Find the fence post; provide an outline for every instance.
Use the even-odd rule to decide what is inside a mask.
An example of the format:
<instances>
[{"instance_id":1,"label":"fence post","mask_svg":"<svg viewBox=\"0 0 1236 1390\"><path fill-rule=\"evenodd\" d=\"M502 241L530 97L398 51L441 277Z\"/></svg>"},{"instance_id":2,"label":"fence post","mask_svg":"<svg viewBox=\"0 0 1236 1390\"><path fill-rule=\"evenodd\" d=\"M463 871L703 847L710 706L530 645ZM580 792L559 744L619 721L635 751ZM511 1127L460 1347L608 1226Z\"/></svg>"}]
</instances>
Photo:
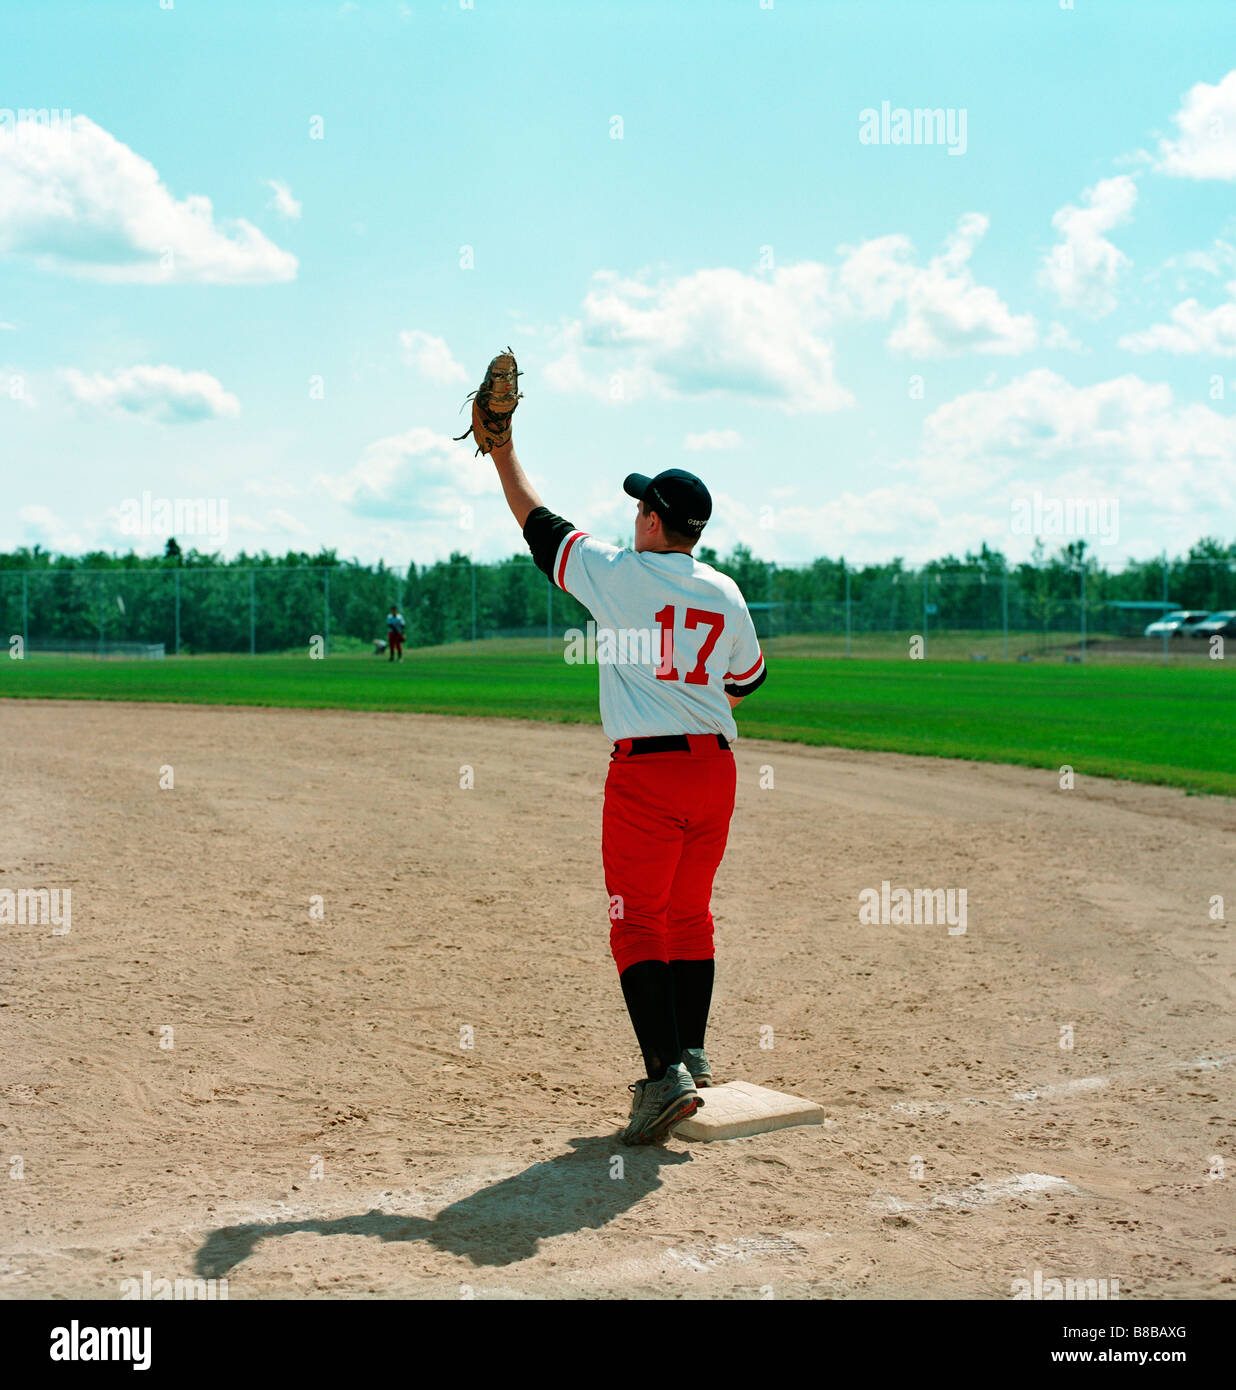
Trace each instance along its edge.
<instances>
[{"instance_id":1,"label":"fence post","mask_svg":"<svg viewBox=\"0 0 1236 1390\"><path fill-rule=\"evenodd\" d=\"M851 637L852 627L851 604L851 582L848 562L842 561L845 580L845 610L846 632L846 656L851 657Z\"/></svg>"},{"instance_id":2,"label":"fence post","mask_svg":"<svg viewBox=\"0 0 1236 1390\"><path fill-rule=\"evenodd\" d=\"M324 568L324 655L328 655L329 651L330 619L330 591L329 578L330 572L329 568Z\"/></svg>"},{"instance_id":3,"label":"fence post","mask_svg":"<svg viewBox=\"0 0 1236 1390\"><path fill-rule=\"evenodd\" d=\"M1163 574L1162 597L1164 605L1163 618L1167 617L1168 591L1168 558L1166 548L1163 552ZM1165 628L1163 634L1162 657L1163 664L1168 664L1170 635Z\"/></svg>"},{"instance_id":4,"label":"fence post","mask_svg":"<svg viewBox=\"0 0 1236 1390\"><path fill-rule=\"evenodd\" d=\"M552 615L553 587L552 582L547 578L546 641L546 653L552 653Z\"/></svg>"},{"instance_id":5,"label":"fence post","mask_svg":"<svg viewBox=\"0 0 1236 1390\"><path fill-rule=\"evenodd\" d=\"M104 625L103 602L103 572L98 571L98 596L97 600L98 606L99 648L99 654L102 658L104 647Z\"/></svg>"},{"instance_id":6,"label":"fence post","mask_svg":"<svg viewBox=\"0 0 1236 1390\"><path fill-rule=\"evenodd\" d=\"M923 658L927 660L928 652L928 576L924 567L922 582L923 606Z\"/></svg>"},{"instance_id":7,"label":"fence post","mask_svg":"<svg viewBox=\"0 0 1236 1390\"><path fill-rule=\"evenodd\" d=\"M1008 573L1006 568L1003 573L1002 592L1002 643L1003 659L1007 660L1009 655L1008 644Z\"/></svg>"},{"instance_id":8,"label":"fence post","mask_svg":"<svg viewBox=\"0 0 1236 1390\"><path fill-rule=\"evenodd\" d=\"M254 656L256 652L255 603L255 571L251 566L249 570L250 592L250 655Z\"/></svg>"},{"instance_id":9,"label":"fence post","mask_svg":"<svg viewBox=\"0 0 1236 1390\"><path fill-rule=\"evenodd\" d=\"M22 577L22 615L23 655L27 655L29 651L28 620L28 573L23 570Z\"/></svg>"},{"instance_id":10,"label":"fence post","mask_svg":"<svg viewBox=\"0 0 1236 1390\"><path fill-rule=\"evenodd\" d=\"M175 627L175 655L180 655L181 637L181 595L180 572L178 567L174 572Z\"/></svg>"},{"instance_id":11,"label":"fence post","mask_svg":"<svg viewBox=\"0 0 1236 1390\"><path fill-rule=\"evenodd\" d=\"M1083 557L1081 568L1080 595L1080 636L1081 658L1084 663L1086 657L1086 640L1087 636L1086 615L1086 569Z\"/></svg>"},{"instance_id":12,"label":"fence post","mask_svg":"<svg viewBox=\"0 0 1236 1390\"><path fill-rule=\"evenodd\" d=\"M471 652L475 656L477 635L476 621L477 617L476 604L476 568L474 560L470 558L471 596Z\"/></svg>"}]
</instances>

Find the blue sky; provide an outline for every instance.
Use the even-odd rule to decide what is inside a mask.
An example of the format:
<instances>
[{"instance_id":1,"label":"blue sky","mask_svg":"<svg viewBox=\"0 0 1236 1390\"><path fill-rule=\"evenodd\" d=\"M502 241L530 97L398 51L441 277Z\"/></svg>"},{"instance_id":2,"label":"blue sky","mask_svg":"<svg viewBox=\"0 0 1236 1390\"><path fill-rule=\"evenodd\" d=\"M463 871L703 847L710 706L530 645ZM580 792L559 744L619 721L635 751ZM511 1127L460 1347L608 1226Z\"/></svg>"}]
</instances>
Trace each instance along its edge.
<instances>
[{"instance_id":1,"label":"blue sky","mask_svg":"<svg viewBox=\"0 0 1236 1390\"><path fill-rule=\"evenodd\" d=\"M608 539L630 536L624 473L687 466L707 480L717 505L706 539L724 552L739 539L773 560L925 558L991 545L1020 560L1035 541L1015 519L1037 498L1049 550L1080 533L1108 565L1236 531L1236 10L1229 4L1032 0L1007 4L579 3L250 4L99 0L91 5L4 6L0 75L0 547L162 549L161 526L133 530L134 500L213 502L214 530L180 538L203 549L319 549L404 565L464 550L489 559L521 548L488 462L450 439L467 421L456 412L492 354L510 343L525 373L516 444L547 504ZM953 143L869 143L861 114L886 104L950 118Z\"/></svg>"}]
</instances>

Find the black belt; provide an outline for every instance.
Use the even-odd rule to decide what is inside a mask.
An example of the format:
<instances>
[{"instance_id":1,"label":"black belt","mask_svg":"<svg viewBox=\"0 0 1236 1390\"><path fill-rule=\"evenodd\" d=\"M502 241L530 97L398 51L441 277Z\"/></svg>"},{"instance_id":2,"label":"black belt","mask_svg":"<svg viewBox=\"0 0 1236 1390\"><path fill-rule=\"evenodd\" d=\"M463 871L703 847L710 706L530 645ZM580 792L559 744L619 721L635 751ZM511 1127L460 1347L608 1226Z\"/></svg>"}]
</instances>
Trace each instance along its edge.
<instances>
[{"instance_id":1,"label":"black belt","mask_svg":"<svg viewBox=\"0 0 1236 1390\"><path fill-rule=\"evenodd\" d=\"M687 735L658 736L632 739L630 743L629 756L674 751L691 751ZM715 735L719 747L723 750L728 750L731 746L723 736Z\"/></svg>"}]
</instances>

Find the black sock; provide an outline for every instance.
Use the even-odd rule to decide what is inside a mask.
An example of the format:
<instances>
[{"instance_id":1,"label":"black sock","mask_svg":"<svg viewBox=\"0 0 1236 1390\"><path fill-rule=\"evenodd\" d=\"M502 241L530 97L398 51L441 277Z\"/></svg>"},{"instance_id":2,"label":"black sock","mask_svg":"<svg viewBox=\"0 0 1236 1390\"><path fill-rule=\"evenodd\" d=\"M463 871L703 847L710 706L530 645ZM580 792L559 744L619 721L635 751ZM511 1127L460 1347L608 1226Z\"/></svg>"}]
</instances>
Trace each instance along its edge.
<instances>
[{"instance_id":1,"label":"black sock","mask_svg":"<svg viewBox=\"0 0 1236 1390\"><path fill-rule=\"evenodd\" d=\"M675 960L670 962L674 986L675 1012L682 1048L703 1048L715 975L715 959L701 960Z\"/></svg>"},{"instance_id":2,"label":"black sock","mask_svg":"<svg viewBox=\"0 0 1236 1390\"><path fill-rule=\"evenodd\" d=\"M680 1062L681 1054L674 1008L674 981L669 964L656 960L639 961L621 973L620 980L630 1016L644 1060L648 1079L657 1081L663 1078L668 1067Z\"/></svg>"}]
</instances>

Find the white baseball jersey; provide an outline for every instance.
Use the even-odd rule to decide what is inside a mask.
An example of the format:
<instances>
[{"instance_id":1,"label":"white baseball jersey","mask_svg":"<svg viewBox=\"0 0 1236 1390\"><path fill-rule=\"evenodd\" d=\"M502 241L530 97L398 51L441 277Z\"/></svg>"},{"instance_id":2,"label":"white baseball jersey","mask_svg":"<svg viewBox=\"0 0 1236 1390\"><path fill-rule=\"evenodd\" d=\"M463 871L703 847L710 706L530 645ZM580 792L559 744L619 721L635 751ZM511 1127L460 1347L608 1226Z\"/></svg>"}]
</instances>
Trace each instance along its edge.
<instances>
[{"instance_id":1,"label":"white baseball jersey","mask_svg":"<svg viewBox=\"0 0 1236 1390\"><path fill-rule=\"evenodd\" d=\"M599 667L600 709L604 731L612 740L673 734L720 734L732 742L738 733L726 694L746 695L765 680L765 666L752 620L741 591L733 580L684 552L637 552L604 543L580 530L572 530L562 539L553 562L552 581L582 603L596 619L595 648Z\"/></svg>"}]
</instances>

